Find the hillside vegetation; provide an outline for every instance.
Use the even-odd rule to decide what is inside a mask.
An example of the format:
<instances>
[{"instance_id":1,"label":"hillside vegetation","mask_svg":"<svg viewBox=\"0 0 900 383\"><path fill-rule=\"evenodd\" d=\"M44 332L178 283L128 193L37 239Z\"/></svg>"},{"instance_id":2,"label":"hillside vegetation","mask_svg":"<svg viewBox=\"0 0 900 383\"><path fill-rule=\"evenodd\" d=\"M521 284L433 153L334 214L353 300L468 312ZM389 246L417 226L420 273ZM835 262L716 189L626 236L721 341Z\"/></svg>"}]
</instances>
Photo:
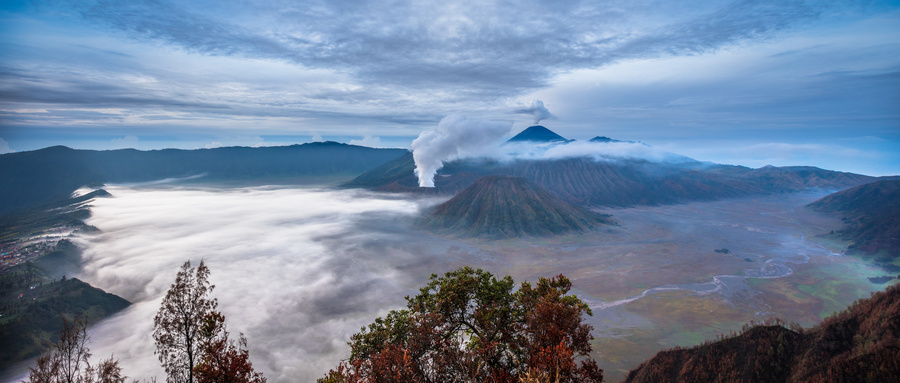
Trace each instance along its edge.
<instances>
[{"instance_id":1,"label":"hillside vegetation","mask_svg":"<svg viewBox=\"0 0 900 383\"><path fill-rule=\"evenodd\" d=\"M875 293L872 297L859 300L845 310L824 320L819 326L805 330L796 326L785 327L779 324L762 325L746 328L740 335L688 349L675 349L663 351L631 372L625 382L884 382L897 381L900 372L900 285L893 285L883 292Z\"/></svg>"},{"instance_id":2,"label":"hillside vegetation","mask_svg":"<svg viewBox=\"0 0 900 383\"><path fill-rule=\"evenodd\" d=\"M862 185L829 195L808 205L812 209L841 216L846 225L844 229L837 233L842 239L852 241L850 250L860 252L867 255L875 255L878 263L893 263L900 270L896 262L900 256L900 180L883 180Z\"/></svg>"},{"instance_id":3,"label":"hillside vegetation","mask_svg":"<svg viewBox=\"0 0 900 383\"><path fill-rule=\"evenodd\" d=\"M8 272L2 277L3 291L3 316L0 324L0 363L0 370L7 368L13 363L37 356L49 349L53 340L57 338L63 319L84 318L89 324L98 321L126 308L130 303L124 299L91 286L77 279L46 280L28 283L32 280L31 273L42 272L33 270L34 266L24 266L20 269ZM20 282L24 282L24 288L16 288Z\"/></svg>"}]
</instances>

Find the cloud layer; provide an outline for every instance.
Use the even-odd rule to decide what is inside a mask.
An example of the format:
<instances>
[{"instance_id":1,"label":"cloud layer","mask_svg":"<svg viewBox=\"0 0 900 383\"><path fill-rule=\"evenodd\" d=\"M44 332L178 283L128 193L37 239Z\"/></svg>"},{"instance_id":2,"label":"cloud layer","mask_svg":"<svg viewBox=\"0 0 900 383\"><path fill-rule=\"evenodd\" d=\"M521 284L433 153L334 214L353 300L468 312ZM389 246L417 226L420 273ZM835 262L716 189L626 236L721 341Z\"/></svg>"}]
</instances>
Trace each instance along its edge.
<instances>
[{"instance_id":1,"label":"cloud layer","mask_svg":"<svg viewBox=\"0 0 900 383\"><path fill-rule=\"evenodd\" d=\"M420 207L413 201L380 198L355 191L252 188L222 190L112 187L108 189L115 197L96 200L88 223L102 229L102 233L82 237L78 242L85 248L85 268L82 279L136 303L124 312L92 329L94 355L116 354L128 375L136 378L165 377L153 353L152 321L161 299L183 261L205 261L211 269L211 282L232 333L244 332L248 337L252 362L273 382L313 381L348 355L347 337L388 310L404 305L403 296L414 293L422 278L437 268L434 253L442 251L441 245L407 233L404 226Z\"/></svg>"},{"instance_id":2,"label":"cloud layer","mask_svg":"<svg viewBox=\"0 0 900 383\"><path fill-rule=\"evenodd\" d=\"M537 98L553 106L555 130L569 138L588 138L598 134L657 145L673 138L695 140L758 137L770 142L828 141L871 136L899 143L897 112L900 61L897 57L900 13L897 2L883 1L582 1L386 1L173 1L41 0L0 5L0 50L0 136L18 151L60 144L89 148L121 147L130 143L112 139L134 136L140 149L203 147L212 142L235 145L280 144L300 143L316 133L345 142L367 136L380 137L382 145L407 146L422 128L435 126L443 116L459 112L476 119L510 118L521 128L546 115L508 116Z\"/></svg>"}]
</instances>

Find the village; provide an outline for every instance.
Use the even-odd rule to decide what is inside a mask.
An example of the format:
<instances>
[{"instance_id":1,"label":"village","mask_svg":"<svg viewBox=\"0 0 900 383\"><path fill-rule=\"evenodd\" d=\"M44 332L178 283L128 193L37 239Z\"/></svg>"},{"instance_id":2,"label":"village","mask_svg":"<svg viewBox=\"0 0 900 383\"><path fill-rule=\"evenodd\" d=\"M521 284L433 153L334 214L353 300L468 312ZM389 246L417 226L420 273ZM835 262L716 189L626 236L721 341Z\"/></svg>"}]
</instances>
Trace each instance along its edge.
<instances>
[{"instance_id":1,"label":"village","mask_svg":"<svg viewBox=\"0 0 900 383\"><path fill-rule=\"evenodd\" d=\"M6 242L0 244L0 274L4 274L11 268L24 263L35 260L56 250L58 242L68 237L75 231L75 227L67 226L63 226L45 230L37 235L26 238L21 238Z\"/></svg>"}]
</instances>

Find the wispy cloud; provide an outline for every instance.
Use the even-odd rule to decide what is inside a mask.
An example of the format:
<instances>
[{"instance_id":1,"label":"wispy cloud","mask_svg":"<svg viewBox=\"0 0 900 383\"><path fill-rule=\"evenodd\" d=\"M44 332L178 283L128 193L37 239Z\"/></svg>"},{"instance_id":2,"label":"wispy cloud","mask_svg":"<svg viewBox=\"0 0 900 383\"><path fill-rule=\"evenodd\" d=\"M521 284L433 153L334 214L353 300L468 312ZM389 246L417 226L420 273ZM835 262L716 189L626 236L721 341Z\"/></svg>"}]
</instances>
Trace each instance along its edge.
<instances>
[{"instance_id":1,"label":"wispy cloud","mask_svg":"<svg viewBox=\"0 0 900 383\"><path fill-rule=\"evenodd\" d=\"M358 139L350 140L349 144L353 145L357 145L371 147L381 147L381 140L379 136L366 135L362 139Z\"/></svg>"},{"instance_id":2,"label":"wispy cloud","mask_svg":"<svg viewBox=\"0 0 900 383\"><path fill-rule=\"evenodd\" d=\"M539 98L552 107L559 134L575 138L604 134L634 140L670 139L676 130L688 135L728 137L763 133L779 142L797 136L796 130L846 131L849 125L859 134L896 138L896 110L898 9L892 2L822 1L580 1L564 2L495 0L480 2L434 1L281 1L261 3L241 0L186 2L167 1L41 0L31 6L8 9L0 33L0 110L43 110L47 113L0 112L0 123L19 134L3 136L16 148L35 149L21 140L47 128L72 127L73 135L87 127L106 127L121 135L149 136L150 130L190 140L192 147L228 136L301 135L407 137L410 142L421 129L435 126L443 116L459 112L478 119L508 118L510 110ZM513 115L515 127L530 124L528 117Z\"/></svg>"},{"instance_id":3,"label":"wispy cloud","mask_svg":"<svg viewBox=\"0 0 900 383\"><path fill-rule=\"evenodd\" d=\"M778 31L815 19L821 12L840 3L791 1L746 1L668 6L662 2L643 4L583 1L563 5L538 1L520 2L495 1L470 3L432 1L404 3L388 2L339 3L323 2L258 6L239 3L220 5L234 13L210 12L206 4L173 3L161 0L137 2L96 1L67 4L88 19L137 39L161 41L203 54L286 60L310 67L345 68L365 83L390 83L406 87L475 87L508 95L546 85L546 81L558 71L597 66L619 59L672 54L676 55L703 52L745 39L767 38ZM629 25L644 16L657 22Z\"/></svg>"},{"instance_id":4,"label":"wispy cloud","mask_svg":"<svg viewBox=\"0 0 900 383\"><path fill-rule=\"evenodd\" d=\"M4 154L13 152L8 143L2 138L0 138L0 154Z\"/></svg>"}]
</instances>

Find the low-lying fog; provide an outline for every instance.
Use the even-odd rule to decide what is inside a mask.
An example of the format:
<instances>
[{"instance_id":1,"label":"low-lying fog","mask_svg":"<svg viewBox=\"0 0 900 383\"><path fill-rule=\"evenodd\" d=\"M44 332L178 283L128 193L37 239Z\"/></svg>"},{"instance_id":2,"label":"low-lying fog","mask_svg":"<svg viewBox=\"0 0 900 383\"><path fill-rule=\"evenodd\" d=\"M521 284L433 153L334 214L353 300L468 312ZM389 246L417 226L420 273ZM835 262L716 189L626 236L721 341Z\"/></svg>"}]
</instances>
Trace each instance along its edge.
<instances>
[{"instance_id":1,"label":"low-lying fog","mask_svg":"<svg viewBox=\"0 0 900 383\"><path fill-rule=\"evenodd\" d=\"M113 197L94 200L89 222L102 232L82 235L76 240L84 250L84 271L79 278L134 302L131 308L91 329L94 358L116 355L128 376L136 378L165 377L153 352L152 321L163 296L186 259L195 265L202 259L209 265L214 292L232 334L246 333L253 363L274 383L314 381L349 355L348 337L389 310L403 307L405 295L414 295L432 273L443 273L465 264L512 277L518 282L562 273L573 279L575 293L592 305L595 315L587 321L595 327L595 358L613 382L663 347L694 345L753 320L776 316L808 325L883 286L869 283L866 277L879 273L855 258L839 256L810 237L839 227L840 221L801 208L826 192L657 207L643 207L606 211L622 224L583 234L550 238L496 241L444 239L412 228L420 211L443 200L345 190L288 187L210 188L147 185L108 187Z\"/></svg>"},{"instance_id":2,"label":"low-lying fog","mask_svg":"<svg viewBox=\"0 0 900 383\"><path fill-rule=\"evenodd\" d=\"M420 208L415 202L371 196L363 192L291 188L191 189L139 189L113 186L107 189L114 197L95 200L89 222L103 231L77 240L84 249L84 280L135 303L121 314L92 329L93 354L100 357L114 353L130 377L166 376L153 353L152 322L162 297L172 283L179 266L189 259L194 266L202 259L208 264L221 311L225 314L230 333L243 332L248 337L252 362L273 382L315 381L349 354L346 342L351 334L389 310L404 305L403 296L413 294L426 276L440 266L434 257L435 243L426 244L405 229Z\"/></svg>"}]
</instances>

